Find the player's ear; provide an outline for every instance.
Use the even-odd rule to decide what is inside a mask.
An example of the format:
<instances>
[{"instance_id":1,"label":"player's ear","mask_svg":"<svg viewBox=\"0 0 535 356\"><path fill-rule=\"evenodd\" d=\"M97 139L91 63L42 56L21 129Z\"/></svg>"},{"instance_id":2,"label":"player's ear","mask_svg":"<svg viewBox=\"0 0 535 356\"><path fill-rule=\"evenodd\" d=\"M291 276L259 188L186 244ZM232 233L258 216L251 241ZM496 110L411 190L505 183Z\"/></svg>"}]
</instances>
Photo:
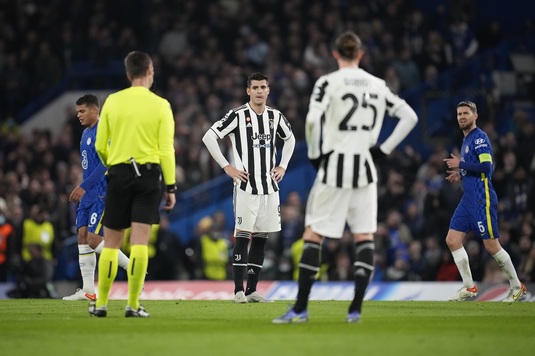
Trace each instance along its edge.
<instances>
[{"instance_id":1,"label":"player's ear","mask_svg":"<svg viewBox=\"0 0 535 356\"><path fill-rule=\"evenodd\" d=\"M357 55L357 60L360 62L361 59L365 53L365 51L363 50L359 50L358 54Z\"/></svg>"},{"instance_id":2,"label":"player's ear","mask_svg":"<svg viewBox=\"0 0 535 356\"><path fill-rule=\"evenodd\" d=\"M332 50L332 55L336 61L337 60L341 57L340 56L337 50Z\"/></svg>"}]
</instances>

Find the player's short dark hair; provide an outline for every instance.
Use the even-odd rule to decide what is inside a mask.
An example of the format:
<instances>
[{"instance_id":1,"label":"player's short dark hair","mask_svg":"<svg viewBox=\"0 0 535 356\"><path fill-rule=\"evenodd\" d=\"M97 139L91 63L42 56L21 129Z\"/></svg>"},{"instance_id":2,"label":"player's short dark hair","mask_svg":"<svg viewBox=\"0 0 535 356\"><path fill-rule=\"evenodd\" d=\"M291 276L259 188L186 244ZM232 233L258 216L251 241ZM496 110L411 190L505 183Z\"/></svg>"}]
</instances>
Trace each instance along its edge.
<instances>
[{"instance_id":1,"label":"player's short dark hair","mask_svg":"<svg viewBox=\"0 0 535 356\"><path fill-rule=\"evenodd\" d=\"M254 80L259 81L266 80L266 81L269 87L269 81L268 77L264 74L260 72L255 72L248 77L247 82L247 88L250 88L251 86L251 82Z\"/></svg>"},{"instance_id":2,"label":"player's short dark hair","mask_svg":"<svg viewBox=\"0 0 535 356\"><path fill-rule=\"evenodd\" d=\"M457 106L457 108L465 106L465 107L469 107L472 113L477 113L477 107L475 103L471 101L461 101Z\"/></svg>"},{"instance_id":3,"label":"player's short dark hair","mask_svg":"<svg viewBox=\"0 0 535 356\"><path fill-rule=\"evenodd\" d=\"M124 62L126 71L130 78L130 79L134 79L144 77L146 74L146 72L152 62L151 58L147 53L140 51L132 51L125 57Z\"/></svg>"},{"instance_id":4,"label":"player's short dark hair","mask_svg":"<svg viewBox=\"0 0 535 356\"><path fill-rule=\"evenodd\" d=\"M80 106L81 105L85 105L89 107L91 106L95 106L98 108L100 107L99 100L97 96L93 94L86 94L76 100L76 105Z\"/></svg>"},{"instance_id":5,"label":"player's short dark hair","mask_svg":"<svg viewBox=\"0 0 535 356\"><path fill-rule=\"evenodd\" d=\"M343 59L348 60L352 60L356 59L358 54L362 49L362 43L358 35L351 31L347 31L338 36L335 42L335 49Z\"/></svg>"}]
</instances>

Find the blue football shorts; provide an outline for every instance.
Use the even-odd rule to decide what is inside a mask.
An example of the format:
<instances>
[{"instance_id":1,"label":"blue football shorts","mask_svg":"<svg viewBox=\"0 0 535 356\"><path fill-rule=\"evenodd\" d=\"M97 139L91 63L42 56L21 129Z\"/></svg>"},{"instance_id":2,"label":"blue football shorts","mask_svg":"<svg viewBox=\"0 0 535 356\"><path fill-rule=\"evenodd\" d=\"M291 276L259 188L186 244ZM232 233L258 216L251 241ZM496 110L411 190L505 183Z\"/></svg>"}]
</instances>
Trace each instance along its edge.
<instances>
[{"instance_id":1,"label":"blue football shorts","mask_svg":"<svg viewBox=\"0 0 535 356\"><path fill-rule=\"evenodd\" d=\"M79 205L77 210L76 227L77 231L80 227L87 226L88 232L103 236L103 230L101 221L103 215L105 203L103 198L98 198L97 200L89 203L85 202L82 200Z\"/></svg>"},{"instance_id":2,"label":"blue football shorts","mask_svg":"<svg viewBox=\"0 0 535 356\"><path fill-rule=\"evenodd\" d=\"M459 204L454 213L451 219L449 228L458 231L467 233L471 230L475 234L483 239L488 239L499 238L497 215L497 208L494 206L487 207L483 204L474 206L467 206L464 204Z\"/></svg>"}]
</instances>

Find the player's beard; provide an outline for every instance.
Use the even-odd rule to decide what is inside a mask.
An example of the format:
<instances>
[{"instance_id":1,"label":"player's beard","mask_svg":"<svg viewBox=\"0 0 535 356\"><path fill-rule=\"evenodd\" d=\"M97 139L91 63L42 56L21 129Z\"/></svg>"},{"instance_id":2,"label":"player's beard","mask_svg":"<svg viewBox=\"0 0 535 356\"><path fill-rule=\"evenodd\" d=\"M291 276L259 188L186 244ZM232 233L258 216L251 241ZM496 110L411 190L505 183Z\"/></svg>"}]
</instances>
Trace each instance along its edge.
<instances>
[{"instance_id":1,"label":"player's beard","mask_svg":"<svg viewBox=\"0 0 535 356\"><path fill-rule=\"evenodd\" d=\"M466 121L463 123L459 122L458 124L460 129L464 131L469 130L472 126L473 125L473 121Z\"/></svg>"}]
</instances>

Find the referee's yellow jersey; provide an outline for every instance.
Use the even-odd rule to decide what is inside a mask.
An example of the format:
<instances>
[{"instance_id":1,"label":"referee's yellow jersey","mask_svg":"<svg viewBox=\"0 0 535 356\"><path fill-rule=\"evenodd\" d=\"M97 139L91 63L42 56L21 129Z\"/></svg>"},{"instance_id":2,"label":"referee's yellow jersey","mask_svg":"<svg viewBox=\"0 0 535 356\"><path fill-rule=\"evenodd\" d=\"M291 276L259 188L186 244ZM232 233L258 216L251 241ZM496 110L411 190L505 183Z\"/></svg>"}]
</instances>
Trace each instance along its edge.
<instances>
[{"instance_id":1,"label":"referee's yellow jersey","mask_svg":"<svg viewBox=\"0 0 535 356\"><path fill-rule=\"evenodd\" d=\"M152 163L161 164L163 177L166 185L175 185L174 119L169 102L142 86L134 86L115 93L108 96L103 106L97 130L95 148L104 165L108 167L119 164L129 164L130 158L134 158L138 164Z\"/></svg>"}]
</instances>

